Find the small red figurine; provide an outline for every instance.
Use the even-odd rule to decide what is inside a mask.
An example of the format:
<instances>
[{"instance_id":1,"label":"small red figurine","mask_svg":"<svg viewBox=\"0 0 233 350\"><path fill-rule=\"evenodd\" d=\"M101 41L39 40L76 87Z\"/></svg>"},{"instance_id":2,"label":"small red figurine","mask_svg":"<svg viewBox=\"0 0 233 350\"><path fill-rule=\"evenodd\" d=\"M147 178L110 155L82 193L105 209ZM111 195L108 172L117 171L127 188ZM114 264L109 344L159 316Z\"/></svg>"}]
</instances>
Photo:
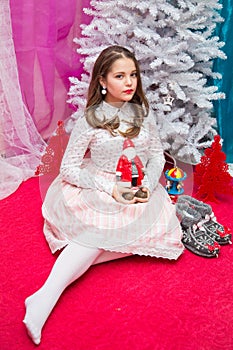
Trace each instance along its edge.
<instances>
[{"instance_id":1,"label":"small red figurine","mask_svg":"<svg viewBox=\"0 0 233 350\"><path fill-rule=\"evenodd\" d=\"M116 169L116 178L120 186L133 189L136 191L134 194L131 192L125 192L122 196L127 200L131 200L135 196L141 198L147 198L147 193L141 190L140 187L142 184L142 180L144 177L144 167L140 159L136 154L134 143L130 139L126 139L123 144L123 153L119 159Z\"/></svg>"},{"instance_id":2,"label":"small red figurine","mask_svg":"<svg viewBox=\"0 0 233 350\"><path fill-rule=\"evenodd\" d=\"M143 171L144 167L140 159L136 154L134 143L129 139L124 140L122 156L119 159L116 169L116 174L117 180L121 182L121 184L125 187L134 187L141 186L142 184L142 180L144 176L144 172Z\"/></svg>"}]
</instances>

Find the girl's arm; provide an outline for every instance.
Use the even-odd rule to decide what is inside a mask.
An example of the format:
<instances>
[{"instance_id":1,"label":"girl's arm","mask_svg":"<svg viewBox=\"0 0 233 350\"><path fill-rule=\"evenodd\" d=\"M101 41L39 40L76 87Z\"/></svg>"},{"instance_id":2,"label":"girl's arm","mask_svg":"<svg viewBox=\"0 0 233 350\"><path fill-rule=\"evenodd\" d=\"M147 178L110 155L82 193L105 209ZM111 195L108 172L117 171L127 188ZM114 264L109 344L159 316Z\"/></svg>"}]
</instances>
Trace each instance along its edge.
<instances>
[{"instance_id":1,"label":"girl's arm","mask_svg":"<svg viewBox=\"0 0 233 350\"><path fill-rule=\"evenodd\" d=\"M81 169L83 162L84 157L87 150L90 142L92 138L92 130L88 125L85 118L80 118L75 124L73 129L65 152L62 161L60 169L60 173L63 179L73 185L80 186L80 184L83 180L81 174ZM87 182L84 187L88 186Z\"/></svg>"},{"instance_id":2,"label":"girl's arm","mask_svg":"<svg viewBox=\"0 0 233 350\"><path fill-rule=\"evenodd\" d=\"M115 182L107 181L103 177L96 174L91 173L86 168L84 164L84 157L87 150L95 132L95 131L87 122L85 118L80 118L76 123L70 137L70 139L61 164L60 173L62 177L65 181L82 188L97 189L101 191L104 191L112 195L113 189Z\"/></svg>"}]
</instances>

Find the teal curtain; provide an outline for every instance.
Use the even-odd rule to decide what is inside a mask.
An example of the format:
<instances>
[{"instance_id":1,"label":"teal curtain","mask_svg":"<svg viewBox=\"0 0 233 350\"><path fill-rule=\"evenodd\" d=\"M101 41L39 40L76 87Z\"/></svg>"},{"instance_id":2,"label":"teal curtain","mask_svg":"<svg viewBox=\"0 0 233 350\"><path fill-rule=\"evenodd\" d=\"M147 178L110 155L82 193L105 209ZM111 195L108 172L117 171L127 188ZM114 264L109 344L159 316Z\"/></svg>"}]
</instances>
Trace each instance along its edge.
<instances>
[{"instance_id":1,"label":"teal curtain","mask_svg":"<svg viewBox=\"0 0 233 350\"><path fill-rule=\"evenodd\" d=\"M223 49L227 56L227 60L216 59L214 63L214 71L218 72L222 74L222 80L215 81L215 85L217 85L220 91L225 93L227 99L216 101L214 104L215 115L217 119L218 131L223 140L223 150L226 154L228 163L233 163L233 47L232 43L233 37L233 0L221 0L220 2L223 6L221 13L222 17L224 18L224 22L219 24L216 29L216 33L219 37L221 41L225 42Z\"/></svg>"}]
</instances>

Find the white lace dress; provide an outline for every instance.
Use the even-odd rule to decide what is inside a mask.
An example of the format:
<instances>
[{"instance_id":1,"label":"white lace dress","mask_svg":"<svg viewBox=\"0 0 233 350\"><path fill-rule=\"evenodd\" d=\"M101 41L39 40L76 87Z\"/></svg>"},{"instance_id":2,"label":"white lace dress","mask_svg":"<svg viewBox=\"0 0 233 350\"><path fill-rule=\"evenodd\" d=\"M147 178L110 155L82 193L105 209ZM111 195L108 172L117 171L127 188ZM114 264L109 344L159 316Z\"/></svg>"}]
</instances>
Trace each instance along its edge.
<instances>
[{"instance_id":1,"label":"white lace dress","mask_svg":"<svg viewBox=\"0 0 233 350\"><path fill-rule=\"evenodd\" d=\"M143 180L143 185L149 188L151 194L148 203L124 204L117 202L112 196L113 188L116 182L116 168L118 160L122 153L124 139L121 135L113 136L106 130L92 128L86 121L84 117L77 121L71 135L61 166L60 173L50 186L46 195L42 208L42 212L45 220L44 233L52 252L62 248L71 241L87 246L96 247L110 251L160 257L171 259L177 259L184 249L181 240L182 233L180 225L175 213L175 209L166 191L159 182L164 164L163 150L158 135L154 116L150 114L145 119L139 135L133 139L136 151L146 169L146 174ZM126 102L120 110L104 102L98 108L98 118L105 116L112 118L117 114L120 119L120 130L125 131L128 125L124 122L132 117L132 110L130 104ZM92 156L83 158L88 148Z\"/></svg>"}]
</instances>

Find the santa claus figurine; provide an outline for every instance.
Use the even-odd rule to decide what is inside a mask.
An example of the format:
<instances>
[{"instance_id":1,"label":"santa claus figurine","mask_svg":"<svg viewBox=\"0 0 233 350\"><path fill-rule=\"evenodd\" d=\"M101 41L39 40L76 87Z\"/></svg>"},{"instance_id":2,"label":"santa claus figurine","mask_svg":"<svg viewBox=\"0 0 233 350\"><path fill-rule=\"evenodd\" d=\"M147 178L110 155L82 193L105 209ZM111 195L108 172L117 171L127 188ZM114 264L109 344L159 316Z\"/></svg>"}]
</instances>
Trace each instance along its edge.
<instances>
[{"instance_id":1,"label":"santa claus figurine","mask_svg":"<svg viewBox=\"0 0 233 350\"><path fill-rule=\"evenodd\" d=\"M142 180L144 176L144 167L140 159L136 154L135 146L131 139L126 139L123 144L123 151L121 156L119 159L116 169L116 177L118 182L120 186L130 188L138 189L142 184ZM139 192L143 192L143 196L145 196L145 192L141 191Z\"/></svg>"}]
</instances>

